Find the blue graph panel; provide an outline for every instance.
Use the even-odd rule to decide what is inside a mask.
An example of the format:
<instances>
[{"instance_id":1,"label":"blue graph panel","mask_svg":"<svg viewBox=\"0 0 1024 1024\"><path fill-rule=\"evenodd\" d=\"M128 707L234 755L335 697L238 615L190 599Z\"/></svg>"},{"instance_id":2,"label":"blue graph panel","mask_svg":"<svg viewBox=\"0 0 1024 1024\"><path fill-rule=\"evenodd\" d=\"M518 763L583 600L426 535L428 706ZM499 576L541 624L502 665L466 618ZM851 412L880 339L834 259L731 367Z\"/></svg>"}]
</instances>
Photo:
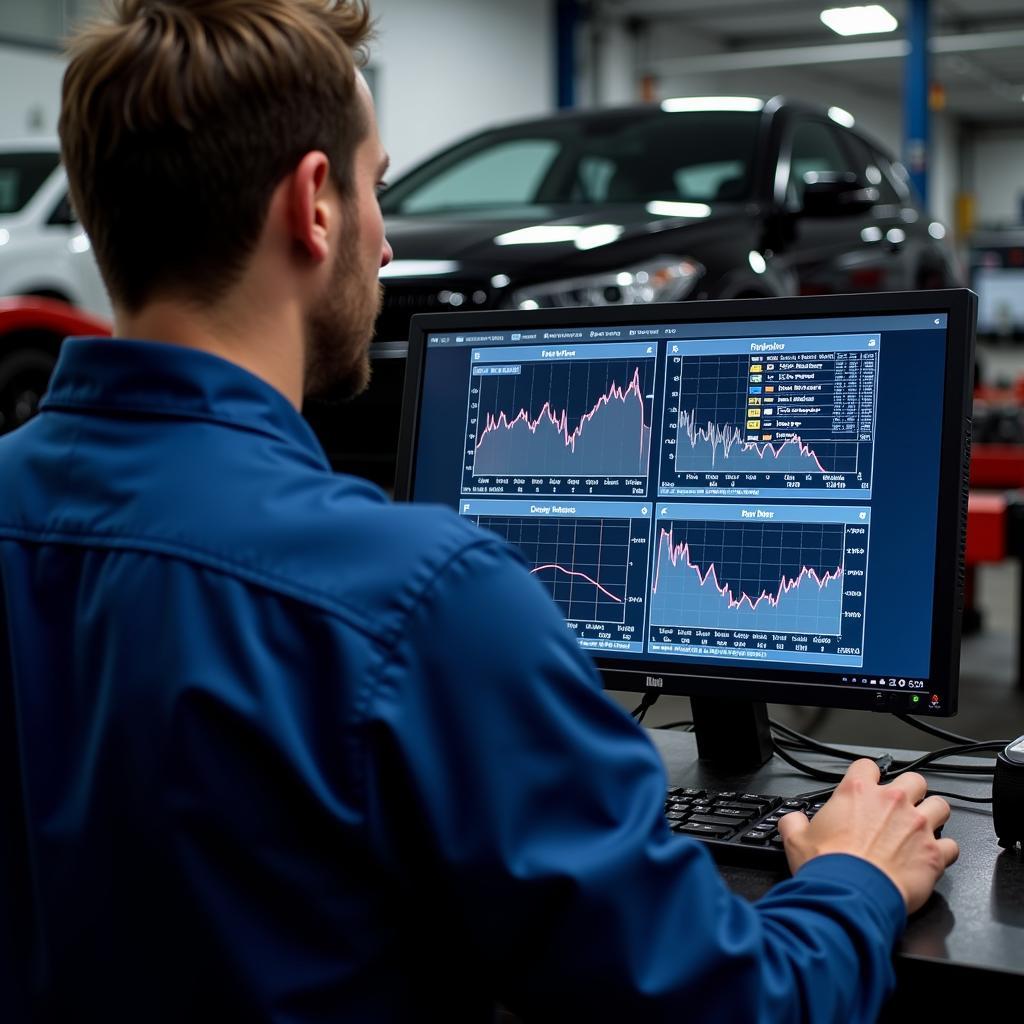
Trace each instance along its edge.
<instances>
[{"instance_id":1,"label":"blue graph panel","mask_svg":"<svg viewBox=\"0 0 1024 1024\"><path fill-rule=\"evenodd\" d=\"M474 377L467 434L467 458L463 476L463 493L515 493L523 490L544 493L637 494L636 487L646 487L651 445L654 359L612 359L520 364L515 374Z\"/></svg>"},{"instance_id":2,"label":"blue graph panel","mask_svg":"<svg viewBox=\"0 0 1024 1024\"><path fill-rule=\"evenodd\" d=\"M819 499L870 496L878 358L878 351L825 351L770 354L701 354L667 359L659 495L708 496L733 491L739 496L795 498L810 491Z\"/></svg>"},{"instance_id":3,"label":"blue graph panel","mask_svg":"<svg viewBox=\"0 0 1024 1024\"><path fill-rule=\"evenodd\" d=\"M773 633L800 633L837 636L842 633L845 536L845 524L680 522L660 523L650 603L651 626L675 626L710 630Z\"/></svg>"},{"instance_id":4,"label":"blue graph panel","mask_svg":"<svg viewBox=\"0 0 1024 1024\"><path fill-rule=\"evenodd\" d=\"M547 589L582 646L592 649L640 649L647 573L647 521L641 518L571 517L551 519L540 516L517 516L473 515L478 525L499 534L522 552L531 573Z\"/></svg>"}]
</instances>

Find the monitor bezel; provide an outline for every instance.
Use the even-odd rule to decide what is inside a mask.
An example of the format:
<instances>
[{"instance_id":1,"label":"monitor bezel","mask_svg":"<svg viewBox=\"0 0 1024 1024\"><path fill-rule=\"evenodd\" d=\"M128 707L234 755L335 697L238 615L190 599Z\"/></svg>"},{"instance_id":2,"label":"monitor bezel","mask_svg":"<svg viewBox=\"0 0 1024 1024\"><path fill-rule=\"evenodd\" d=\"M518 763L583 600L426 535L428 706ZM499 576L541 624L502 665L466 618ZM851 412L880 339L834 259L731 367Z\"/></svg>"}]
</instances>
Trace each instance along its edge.
<instances>
[{"instance_id":1,"label":"monitor bezel","mask_svg":"<svg viewBox=\"0 0 1024 1024\"><path fill-rule=\"evenodd\" d=\"M552 308L535 310L498 310L416 314L411 321L394 492L397 500L410 500L415 483L413 472L427 336L434 332L521 329L548 325L554 329L597 324L715 322L750 320L793 320L863 315L936 314L947 315L944 406L940 435L940 462L929 686L942 697L938 711L926 700L915 706L909 692L867 689L815 678L813 673L801 672L783 680L786 670L764 669L755 677L744 677L740 666L679 665L662 661L619 662L600 655L592 656L608 689L841 708L948 717L957 712L966 530L977 296L968 288L750 299L699 300L645 305ZM942 556L948 550L958 553L954 560Z\"/></svg>"}]
</instances>

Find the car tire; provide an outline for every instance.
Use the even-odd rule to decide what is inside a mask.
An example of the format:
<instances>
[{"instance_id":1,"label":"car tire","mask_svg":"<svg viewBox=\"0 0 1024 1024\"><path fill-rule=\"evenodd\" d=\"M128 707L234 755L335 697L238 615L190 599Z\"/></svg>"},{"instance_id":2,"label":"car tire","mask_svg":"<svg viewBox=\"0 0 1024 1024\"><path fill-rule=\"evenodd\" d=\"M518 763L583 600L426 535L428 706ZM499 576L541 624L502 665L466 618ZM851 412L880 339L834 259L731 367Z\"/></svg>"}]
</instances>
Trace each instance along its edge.
<instances>
[{"instance_id":1,"label":"car tire","mask_svg":"<svg viewBox=\"0 0 1024 1024\"><path fill-rule=\"evenodd\" d=\"M26 347L6 353L0 358L0 433L5 433L16 428L31 419L38 410L39 403L47 388L56 360L53 354L40 348Z\"/></svg>"}]
</instances>

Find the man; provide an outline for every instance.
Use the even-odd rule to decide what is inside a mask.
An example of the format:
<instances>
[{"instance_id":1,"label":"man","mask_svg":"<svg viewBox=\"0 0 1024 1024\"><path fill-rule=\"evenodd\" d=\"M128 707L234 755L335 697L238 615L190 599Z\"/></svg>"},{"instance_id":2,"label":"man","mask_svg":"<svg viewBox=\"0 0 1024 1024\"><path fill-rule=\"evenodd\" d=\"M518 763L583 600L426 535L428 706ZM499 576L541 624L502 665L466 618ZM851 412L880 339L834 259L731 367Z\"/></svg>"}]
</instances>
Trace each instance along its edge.
<instances>
[{"instance_id":1,"label":"man","mask_svg":"<svg viewBox=\"0 0 1024 1024\"><path fill-rule=\"evenodd\" d=\"M797 813L782 821L793 876L754 906L729 893L700 845L669 832L663 819L664 772L643 732L603 697L593 668L569 638L555 608L509 548L442 509L390 505L370 484L333 474L298 410L307 392L356 392L366 384L379 268L391 259L375 194L386 162L357 60L368 26L362 7L322 0L118 0L112 17L74 39L64 85L61 136L71 190L115 305L117 338L67 341L39 417L0 443L0 569L5 648L0 659L0 748L5 759L0 873L8 1019L136 1021L486 1021L499 1001L529 1019L872 1020L892 983L890 951L908 910L921 906L957 848L932 836L949 812L915 774L880 788L874 764L859 761L813 824Z\"/></svg>"}]
</instances>

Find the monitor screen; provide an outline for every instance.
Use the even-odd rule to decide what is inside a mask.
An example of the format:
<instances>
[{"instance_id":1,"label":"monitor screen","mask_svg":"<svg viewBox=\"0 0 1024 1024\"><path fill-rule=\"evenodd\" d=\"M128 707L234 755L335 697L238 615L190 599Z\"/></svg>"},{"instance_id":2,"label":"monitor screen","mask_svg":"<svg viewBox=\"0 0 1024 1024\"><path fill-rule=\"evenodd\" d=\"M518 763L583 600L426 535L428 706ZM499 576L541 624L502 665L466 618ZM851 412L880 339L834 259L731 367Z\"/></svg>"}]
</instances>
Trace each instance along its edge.
<instances>
[{"instance_id":1,"label":"monitor screen","mask_svg":"<svg viewBox=\"0 0 1024 1024\"><path fill-rule=\"evenodd\" d=\"M445 504L518 548L565 616L566 628L596 660L608 688L945 716L956 712L975 304L971 291L947 291L430 315L413 318L396 491L398 498Z\"/></svg>"}]
</instances>

